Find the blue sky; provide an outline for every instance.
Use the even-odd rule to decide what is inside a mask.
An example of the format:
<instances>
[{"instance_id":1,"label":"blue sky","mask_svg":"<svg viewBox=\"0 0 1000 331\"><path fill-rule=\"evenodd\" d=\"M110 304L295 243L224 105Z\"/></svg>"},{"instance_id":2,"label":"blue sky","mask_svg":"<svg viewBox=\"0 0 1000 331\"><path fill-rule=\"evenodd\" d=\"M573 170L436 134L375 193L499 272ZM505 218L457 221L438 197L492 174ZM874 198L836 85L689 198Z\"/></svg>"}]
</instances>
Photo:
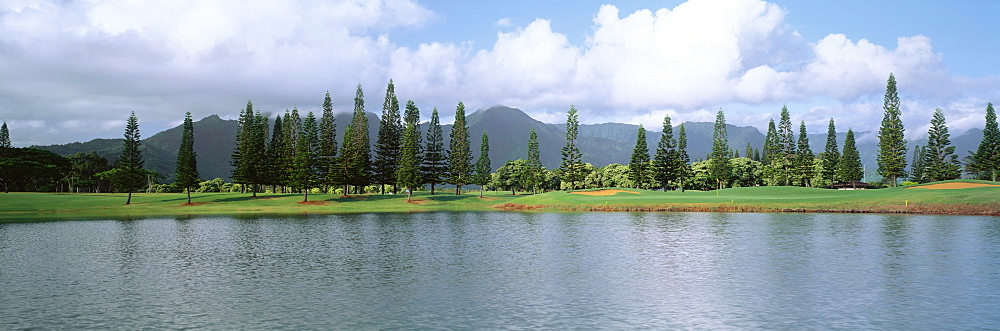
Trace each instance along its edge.
<instances>
[{"instance_id":1,"label":"blue sky","mask_svg":"<svg viewBox=\"0 0 1000 331\"><path fill-rule=\"evenodd\" d=\"M121 136L129 111L136 111L145 136L179 124L187 110L197 118L215 114L234 119L249 98L264 112L277 113L296 106L303 111L318 110L325 92L331 91L337 111L351 111L355 85L364 86L368 111L379 113L386 83L393 78L399 98L415 100L425 119L436 106L448 123L458 100L475 110L498 104L516 107L545 122L561 122L570 104L576 105L583 123L620 122L643 124L656 131L666 114L675 122L712 120L717 109L725 110L729 123L763 128L787 104L795 121L805 121L811 132L823 132L829 118L835 118L840 129L875 130L881 118L882 97L889 71L897 75L909 138L924 136L933 109L943 108L954 133L982 126L985 103L1000 100L1000 24L991 23L1000 15L1000 1L839 1L835 2L734 0L652 1L506 1L493 3L481 1L344 0L254 1L104 1L10 0L0 4L0 87L0 120L8 122L14 145L51 144Z\"/></svg>"}]
</instances>

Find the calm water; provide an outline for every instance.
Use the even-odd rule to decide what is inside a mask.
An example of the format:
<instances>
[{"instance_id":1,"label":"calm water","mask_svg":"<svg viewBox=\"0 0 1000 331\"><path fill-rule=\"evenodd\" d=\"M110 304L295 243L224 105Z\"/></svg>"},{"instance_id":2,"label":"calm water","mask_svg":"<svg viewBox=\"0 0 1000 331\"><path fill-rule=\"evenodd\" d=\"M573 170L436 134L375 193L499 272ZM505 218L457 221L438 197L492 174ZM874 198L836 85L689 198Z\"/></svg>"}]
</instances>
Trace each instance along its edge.
<instances>
[{"instance_id":1,"label":"calm water","mask_svg":"<svg viewBox=\"0 0 1000 331\"><path fill-rule=\"evenodd\" d=\"M0 224L0 329L104 329L177 328L220 329L357 329L414 328L541 329L726 328L809 329L976 329L1000 327L1000 218L976 217L802 214L635 213L424 213L289 217L215 218L82 221Z\"/></svg>"}]
</instances>

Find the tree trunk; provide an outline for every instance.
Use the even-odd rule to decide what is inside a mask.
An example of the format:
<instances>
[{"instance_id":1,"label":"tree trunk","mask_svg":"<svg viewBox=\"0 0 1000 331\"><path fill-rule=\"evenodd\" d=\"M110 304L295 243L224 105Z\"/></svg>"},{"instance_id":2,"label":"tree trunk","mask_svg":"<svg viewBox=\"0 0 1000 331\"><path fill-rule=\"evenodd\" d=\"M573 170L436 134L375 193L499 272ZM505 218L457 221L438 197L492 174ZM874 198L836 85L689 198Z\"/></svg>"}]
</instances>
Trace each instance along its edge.
<instances>
[{"instance_id":1,"label":"tree trunk","mask_svg":"<svg viewBox=\"0 0 1000 331\"><path fill-rule=\"evenodd\" d=\"M412 197L412 189L408 189L406 193L407 193L407 202L410 202Z\"/></svg>"},{"instance_id":2,"label":"tree trunk","mask_svg":"<svg viewBox=\"0 0 1000 331\"><path fill-rule=\"evenodd\" d=\"M461 195L461 185L456 185L456 195Z\"/></svg>"},{"instance_id":3,"label":"tree trunk","mask_svg":"<svg viewBox=\"0 0 1000 331\"><path fill-rule=\"evenodd\" d=\"M430 184L430 195L434 195L435 193L435 184L436 183L432 182Z\"/></svg>"},{"instance_id":4,"label":"tree trunk","mask_svg":"<svg viewBox=\"0 0 1000 331\"><path fill-rule=\"evenodd\" d=\"M190 188L186 188L187 196L187 203L190 204L191 204L191 201Z\"/></svg>"},{"instance_id":5,"label":"tree trunk","mask_svg":"<svg viewBox=\"0 0 1000 331\"><path fill-rule=\"evenodd\" d=\"M129 205L131 200L132 195L132 191L130 188L128 191L128 196L127 200L126 205Z\"/></svg>"},{"instance_id":6,"label":"tree trunk","mask_svg":"<svg viewBox=\"0 0 1000 331\"><path fill-rule=\"evenodd\" d=\"M303 190L304 194L304 198L303 202L308 202L308 199L309 189L305 189Z\"/></svg>"},{"instance_id":7,"label":"tree trunk","mask_svg":"<svg viewBox=\"0 0 1000 331\"><path fill-rule=\"evenodd\" d=\"M480 198L484 198L483 197L484 188L483 185L481 185L480 194Z\"/></svg>"}]
</instances>

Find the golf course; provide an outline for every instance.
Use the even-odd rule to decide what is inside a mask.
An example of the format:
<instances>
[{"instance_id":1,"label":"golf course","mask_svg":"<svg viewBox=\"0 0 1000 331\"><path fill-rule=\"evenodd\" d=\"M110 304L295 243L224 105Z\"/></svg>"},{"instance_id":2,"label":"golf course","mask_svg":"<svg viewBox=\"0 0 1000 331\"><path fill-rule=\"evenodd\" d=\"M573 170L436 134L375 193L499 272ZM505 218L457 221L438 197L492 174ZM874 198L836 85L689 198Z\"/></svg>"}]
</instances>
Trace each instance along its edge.
<instances>
[{"instance_id":1,"label":"golf course","mask_svg":"<svg viewBox=\"0 0 1000 331\"><path fill-rule=\"evenodd\" d=\"M61 219L124 218L179 215L256 215L326 214L388 212L523 210L529 211L640 211L685 212L807 212L939 214L1000 216L1000 186L993 182L972 180L955 180L902 187L872 190L836 190L796 187L752 187L724 189L715 191L655 191L624 188L613 188L511 195L506 192L486 192L481 199L478 190L457 195L440 192L434 195L418 191L408 203L405 195L310 195L310 202L302 202L302 196L297 194L261 194L257 197L239 193L197 193L192 195L192 203L187 205L185 195L174 193L134 193L132 204L124 205L126 194L12 193L3 194L0 204L0 222Z\"/></svg>"}]
</instances>

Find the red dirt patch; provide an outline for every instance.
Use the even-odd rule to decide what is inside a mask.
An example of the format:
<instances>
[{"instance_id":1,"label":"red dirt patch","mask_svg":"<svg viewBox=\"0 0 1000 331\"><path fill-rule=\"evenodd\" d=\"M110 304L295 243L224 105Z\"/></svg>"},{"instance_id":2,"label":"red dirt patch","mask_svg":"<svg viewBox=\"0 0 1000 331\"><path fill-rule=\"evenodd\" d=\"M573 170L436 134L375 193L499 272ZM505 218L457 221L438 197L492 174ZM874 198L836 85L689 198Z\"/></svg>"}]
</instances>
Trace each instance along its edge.
<instances>
[{"instance_id":1,"label":"red dirt patch","mask_svg":"<svg viewBox=\"0 0 1000 331\"><path fill-rule=\"evenodd\" d=\"M569 192L572 194L578 194L592 196L609 196L614 195L620 193L625 193L640 194L639 192L635 192L616 189L601 189L603 190L589 191L583 191Z\"/></svg>"},{"instance_id":2,"label":"red dirt patch","mask_svg":"<svg viewBox=\"0 0 1000 331\"><path fill-rule=\"evenodd\" d=\"M326 205L329 203L326 201L301 201L297 203L303 205L317 205L319 206Z\"/></svg>"},{"instance_id":3,"label":"red dirt patch","mask_svg":"<svg viewBox=\"0 0 1000 331\"><path fill-rule=\"evenodd\" d=\"M982 187L989 187L1000 186L1000 185L987 184L977 183L955 182L949 183L944 183L928 185L909 187L907 189L919 188L928 189L960 189Z\"/></svg>"},{"instance_id":4,"label":"red dirt patch","mask_svg":"<svg viewBox=\"0 0 1000 331\"><path fill-rule=\"evenodd\" d=\"M407 201L407 203L420 205L425 203L427 201L421 200L409 200L411 201Z\"/></svg>"}]
</instances>

